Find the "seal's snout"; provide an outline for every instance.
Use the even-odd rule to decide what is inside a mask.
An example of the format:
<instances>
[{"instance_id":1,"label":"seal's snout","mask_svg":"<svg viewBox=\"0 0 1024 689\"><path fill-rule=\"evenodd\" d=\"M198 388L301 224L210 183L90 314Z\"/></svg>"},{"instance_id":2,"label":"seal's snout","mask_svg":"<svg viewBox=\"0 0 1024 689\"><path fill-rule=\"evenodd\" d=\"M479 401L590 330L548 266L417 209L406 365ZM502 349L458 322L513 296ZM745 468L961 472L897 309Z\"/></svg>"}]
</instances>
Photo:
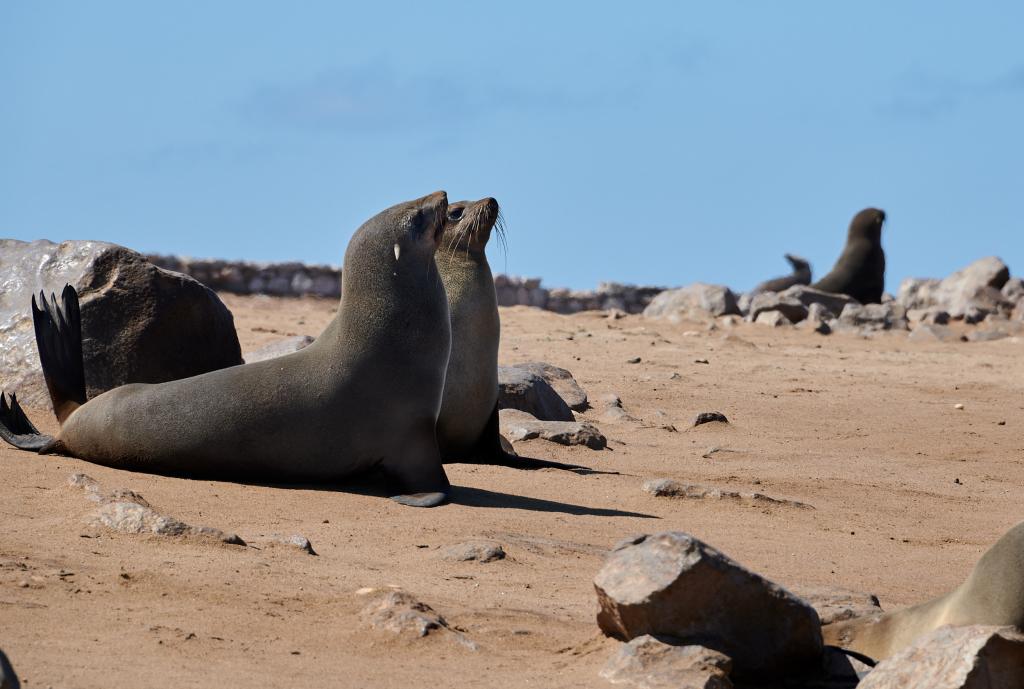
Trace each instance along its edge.
<instances>
[{"instance_id":1,"label":"seal's snout","mask_svg":"<svg viewBox=\"0 0 1024 689\"><path fill-rule=\"evenodd\" d=\"M497 217L499 212L499 205L495 198L489 197L481 201L481 214L487 219L489 223L493 224Z\"/></svg>"}]
</instances>

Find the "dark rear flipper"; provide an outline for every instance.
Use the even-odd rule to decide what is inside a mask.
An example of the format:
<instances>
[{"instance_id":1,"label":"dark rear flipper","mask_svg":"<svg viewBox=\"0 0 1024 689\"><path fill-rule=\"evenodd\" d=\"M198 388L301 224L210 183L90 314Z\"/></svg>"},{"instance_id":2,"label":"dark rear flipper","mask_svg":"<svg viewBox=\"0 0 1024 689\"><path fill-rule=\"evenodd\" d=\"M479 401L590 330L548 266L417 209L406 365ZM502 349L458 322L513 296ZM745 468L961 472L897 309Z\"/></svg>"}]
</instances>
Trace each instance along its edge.
<instances>
[{"instance_id":1,"label":"dark rear flipper","mask_svg":"<svg viewBox=\"0 0 1024 689\"><path fill-rule=\"evenodd\" d=\"M66 285L62 293L60 306L54 294L47 300L43 292L39 293L41 308L32 298L32 307L37 347L45 379L55 414L61 423L76 409L87 401L84 377L80 312L77 292L72 286Z\"/></svg>"},{"instance_id":2,"label":"dark rear flipper","mask_svg":"<svg viewBox=\"0 0 1024 689\"><path fill-rule=\"evenodd\" d=\"M10 394L10 403L8 404L6 395L0 390L0 438L18 448L25 450L39 451L51 445L54 439L50 436L41 434L24 413L14 394Z\"/></svg>"}]
</instances>

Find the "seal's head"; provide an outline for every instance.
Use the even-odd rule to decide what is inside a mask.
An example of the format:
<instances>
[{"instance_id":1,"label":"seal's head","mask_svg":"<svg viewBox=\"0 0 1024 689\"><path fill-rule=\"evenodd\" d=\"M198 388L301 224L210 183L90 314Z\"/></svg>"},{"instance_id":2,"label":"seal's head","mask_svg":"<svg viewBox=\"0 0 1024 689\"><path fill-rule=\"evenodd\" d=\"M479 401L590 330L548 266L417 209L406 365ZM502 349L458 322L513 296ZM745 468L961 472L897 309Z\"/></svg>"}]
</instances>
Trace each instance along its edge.
<instances>
[{"instance_id":1,"label":"seal's head","mask_svg":"<svg viewBox=\"0 0 1024 689\"><path fill-rule=\"evenodd\" d=\"M886 214L883 210L874 208L867 208L856 214L850 223L848 235L848 239L863 238L875 241L880 241L882 227L886 218Z\"/></svg>"},{"instance_id":2,"label":"seal's head","mask_svg":"<svg viewBox=\"0 0 1024 689\"><path fill-rule=\"evenodd\" d=\"M476 255L482 255L493 229L497 224L499 236L503 236L503 229L498 202L493 198L489 197L475 201L460 201L451 203L447 210L444 246L446 252Z\"/></svg>"},{"instance_id":3,"label":"seal's head","mask_svg":"<svg viewBox=\"0 0 1024 689\"><path fill-rule=\"evenodd\" d=\"M345 268L353 267L365 272L371 265L392 266L413 262L419 266L431 261L440 244L444 231L448 205L446 192L439 191L418 199L395 205L381 212L363 224L352 237L345 254Z\"/></svg>"}]
</instances>

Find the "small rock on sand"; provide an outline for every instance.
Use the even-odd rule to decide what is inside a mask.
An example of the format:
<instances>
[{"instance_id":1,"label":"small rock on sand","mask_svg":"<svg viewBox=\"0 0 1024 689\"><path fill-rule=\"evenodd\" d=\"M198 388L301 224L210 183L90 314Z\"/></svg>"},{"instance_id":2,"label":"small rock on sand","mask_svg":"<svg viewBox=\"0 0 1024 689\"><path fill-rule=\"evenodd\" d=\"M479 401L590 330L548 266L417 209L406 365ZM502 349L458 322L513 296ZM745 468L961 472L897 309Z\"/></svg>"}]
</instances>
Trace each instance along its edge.
<instances>
[{"instance_id":1,"label":"small rock on sand","mask_svg":"<svg viewBox=\"0 0 1024 689\"><path fill-rule=\"evenodd\" d=\"M798 585L787 587L789 591L811 605L817 612L823 626L835 622L881 613L882 609L878 599L875 595L827 585Z\"/></svg>"},{"instance_id":2,"label":"small rock on sand","mask_svg":"<svg viewBox=\"0 0 1024 689\"><path fill-rule=\"evenodd\" d=\"M376 598L362 609L361 616L371 627L398 635L408 635L419 639L437 631L450 634L462 645L472 650L476 650L476 644L457 631L452 630L447 621L431 607L404 591L396 589L386 589L379 591L372 589L361 589L359 593L366 595L377 594Z\"/></svg>"},{"instance_id":3,"label":"small rock on sand","mask_svg":"<svg viewBox=\"0 0 1024 689\"><path fill-rule=\"evenodd\" d=\"M550 421L573 422L575 418L569 406L543 377L533 372L510 366L498 366L499 390L498 406L500 410L515 409L525 412L542 421Z\"/></svg>"},{"instance_id":4,"label":"small rock on sand","mask_svg":"<svg viewBox=\"0 0 1024 689\"><path fill-rule=\"evenodd\" d=\"M594 425L582 422L567 422L541 421L520 410L504 409L499 412L500 421L502 429L513 442L538 438L565 445L584 445L593 450L606 448L607 440Z\"/></svg>"},{"instance_id":5,"label":"small rock on sand","mask_svg":"<svg viewBox=\"0 0 1024 689\"><path fill-rule=\"evenodd\" d=\"M644 689L729 689L733 686L728 677L732 667L732 660L720 652L698 645L674 646L646 634L621 645L608 660L599 675L613 684L628 684Z\"/></svg>"},{"instance_id":6,"label":"small rock on sand","mask_svg":"<svg viewBox=\"0 0 1024 689\"><path fill-rule=\"evenodd\" d=\"M720 412L715 411L711 412L702 412L697 414L692 423L693 427L712 422L728 423L728 420L725 415Z\"/></svg>"},{"instance_id":7,"label":"small rock on sand","mask_svg":"<svg viewBox=\"0 0 1024 689\"><path fill-rule=\"evenodd\" d=\"M653 479L645 482L641 490L657 497L667 497L689 499L727 500L743 501L768 505L788 506L803 509L815 509L811 505L794 500L774 498L758 492L744 492L727 490L695 484L684 483L670 479Z\"/></svg>"},{"instance_id":8,"label":"small rock on sand","mask_svg":"<svg viewBox=\"0 0 1024 689\"><path fill-rule=\"evenodd\" d=\"M475 561L483 563L504 559L506 554L501 544L491 541L474 540L443 547L437 555L442 559L450 561Z\"/></svg>"}]
</instances>

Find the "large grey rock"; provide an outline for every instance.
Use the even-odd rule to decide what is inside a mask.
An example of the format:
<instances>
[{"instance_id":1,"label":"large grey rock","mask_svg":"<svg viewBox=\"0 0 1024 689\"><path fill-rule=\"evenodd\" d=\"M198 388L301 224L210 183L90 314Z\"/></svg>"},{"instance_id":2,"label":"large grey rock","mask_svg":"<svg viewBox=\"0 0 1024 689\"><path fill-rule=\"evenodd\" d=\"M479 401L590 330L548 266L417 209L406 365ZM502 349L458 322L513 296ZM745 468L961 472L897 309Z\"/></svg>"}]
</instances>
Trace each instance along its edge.
<instances>
[{"instance_id":1,"label":"large grey rock","mask_svg":"<svg viewBox=\"0 0 1024 689\"><path fill-rule=\"evenodd\" d=\"M542 377L547 382L569 407L572 411L585 411L589 406L587 394L574 378L570 371L544 362L530 362L511 366Z\"/></svg>"},{"instance_id":2,"label":"large grey rock","mask_svg":"<svg viewBox=\"0 0 1024 689\"><path fill-rule=\"evenodd\" d=\"M671 320L698 320L732 314L740 314L735 294L725 286L695 283L685 287L666 291L659 293L644 310L643 315L649 318L665 318Z\"/></svg>"},{"instance_id":3,"label":"large grey rock","mask_svg":"<svg viewBox=\"0 0 1024 689\"><path fill-rule=\"evenodd\" d=\"M1020 278L1010 278L1003 286L1000 291L1006 300L1013 303L1017 303L1024 299L1024 279Z\"/></svg>"},{"instance_id":4,"label":"large grey rock","mask_svg":"<svg viewBox=\"0 0 1024 689\"><path fill-rule=\"evenodd\" d=\"M697 645L677 646L666 643L649 635L643 635L621 645L609 658L599 675L613 684L627 684L643 689L731 689L733 685L729 679L732 663L727 656L717 651Z\"/></svg>"},{"instance_id":5,"label":"large grey rock","mask_svg":"<svg viewBox=\"0 0 1024 689\"><path fill-rule=\"evenodd\" d=\"M297 335L273 341L255 350L248 352L243 356L246 363L253 363L275 358L300 351L314 342L314 337L307 335Z\"/></svg>"},{"instance_id":6,"label":"large grey rock","mask_svg":"<svg viewBox=\"0 0 1024 689\"><path fill-rule=\"evenodd\" d=\"M909 330L905 307L896 302L873 304L847 304L843 309L839 318L839 325L862 330L880 331L885 330Z\"/></svg>"},{"instance_id":7,"label":"large grey rock","mask_svg":"<svg viewBox=\"0 0 1024 689\"><path fill-rule=\"evenodd\" d=\"M626 641L646 634L672 637L684 643L697 643L719 651L733 659L736 678L766 678L800 674L820 667L823 649L819 618L813 608L781 587L748 570L705 543L683 532L666 532L625 540L612 550L594 581L600 608L596 621L604 633Z\"/></svg>"},{"instance_id":8,"label":"large grey rock","mask_svg":"<svg viewBox=\"0 0 1024 689\"><path fill-rule=\"evenodd\" d=\"M593 425L583 422L540 421L523 411L512 409L504 409L499 412L500 426L503 433L514 442L538 438L564 445L583 445L594 450L604 449L607 445L606 437Z\"/></svg>"},{"instance_id":9,"label":"large grey rock","mask_svg":"<svg viewBox=\"0 0 1024 689\"><path fill-rule=\"evenodd\" d=\"M859 689L1019 689L1024 686L1024 635L1011 627L971 626L959 627L944 626L919 638L899 652L881 662L857 685Z\"/></svg>"},{"instance_id":10,"label":"large grey rock","mask_svg":"<svg viewBox=\"0 0 1024 689\"><path fill-rule=\"evenodd\" d=\"M941 280L909 278L902 281L897 300L908 309L939 309L947 311L952 318L965 320L969 322L978 322L990 313L1010 313L1014 302L1000 291L1009 282L1009 268L997 257L987 257L974 262Z\"/></svg>"},{"instance_id":11,"label":"large grey rock","mask_svg":"<svg viewBox=\"0 0 1024 689\"><path fill-rule=\"evenodd\" d=\"M749 321L756 322L760 314L774 311L782 314L790 323L798 323L806 318L808 314L808 307L794 296L775 292L762 292L753 296L750 302L747 317Z\"/></svg>"},{"instance_id":12,"label":"large grey rock","mask_svg":"<svg viewBox=\"0 0 1024 689\"><path fill-rule=\"evenodd\" d=\"M21 685L19 680L9 660L3 651L0 649L0 689L20 689Z\"/></svg>"},{"instance_id":13,"label":"large grey rock","mask_svg":"<svg viewBox=\"0 0 1024 689\"><path fill-rule=\"evenodd\" d=\"M154 267L138 253L117 245L92 241L70 241L57 244L42 239L33 242L0 239L0 387L17 393L23 405L38 407L50 405L38 358L30 309L32 295L42 291L59 294L65 284L72 284L80 294L84 367L89 397L129 382L163 382L243 363L232 315L215 293L188 276Z\"/></svg>"},{"instance_id":14,"label":"large grey rock","mask_svg":"<svg viewBox=\"0 0 1024 689\"><path fill-rule=\"evenodd\" d=\"M822 314L830 316L840 314L846 305L852 303L859 303L849 295L835 294L822 291L809 286L798 285L789 288L780 294L780 298L794 299L809 308L814 304L819 304L828 312Z\"/></svg>"},{"instance_id":15,"label":"large grey rock","mask_svg":"<svg viewBox=\"0 0 1024 689\"><path fill-rule=\"evenodd\" d=\"M574 421L575 417L567 404L541 375L518 367L498 366L499 391L498 404L499 409L516 409L527 413L542 421Z\"/></svg>"},{"instance_id":16,"label":"large grey rock","mask_svg":"<svg viewBox=\"0 0 1024 689\"><path fill-rule=\"evenodd\" d=\"M919 323L910 333L908 340L925 342L929 341L950 342L959 342L963 339L961 335L948 326L944 325L925 323Z\"/></svg>"}]
</instances>

